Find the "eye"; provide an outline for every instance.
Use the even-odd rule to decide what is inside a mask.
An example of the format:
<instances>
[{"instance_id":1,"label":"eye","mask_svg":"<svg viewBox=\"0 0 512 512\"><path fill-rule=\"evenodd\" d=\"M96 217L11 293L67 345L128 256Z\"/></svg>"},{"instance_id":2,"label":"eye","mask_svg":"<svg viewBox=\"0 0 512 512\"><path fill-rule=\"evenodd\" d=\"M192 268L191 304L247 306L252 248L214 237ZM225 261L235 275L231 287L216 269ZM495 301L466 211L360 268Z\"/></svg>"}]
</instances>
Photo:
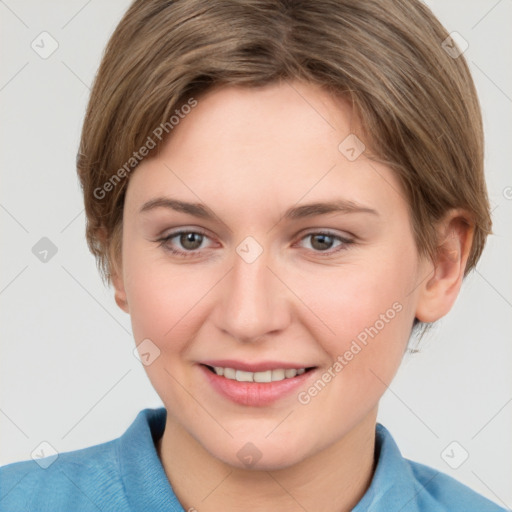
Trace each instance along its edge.
<instances>
[{"instance_id":1,"label":"eye","mask_svg":"<svg viewBox=\"0 0 512 512\"><path fill-rule=\"evenodd\" d=\"M201 248L202 243L208 238L205 233L200 231L183 230L175 232L157 240L163 248L173 254L185 257L195 256ZM184 249L184 250L173 248L176 244ZM171 241L176 238L176 243Z\"/></svg>"},{"instance_id":2,"label":"eye","mask_svg":"<svg viewBox=\"0 0 512 512\"><path fill-rule=\"evenodd\" d=\"M327 255L331 255L339 251L346 249L348 245L354 243L354 240L331 233L322 231L323 232L313 232L305 235L300 241L309 239L311 240L310 245L312 249L315 253L324 253ZM337 246L334 245L337 240L339 242ZM333 246L337 247L333 251Z\"/></svg>"}]
</instances>

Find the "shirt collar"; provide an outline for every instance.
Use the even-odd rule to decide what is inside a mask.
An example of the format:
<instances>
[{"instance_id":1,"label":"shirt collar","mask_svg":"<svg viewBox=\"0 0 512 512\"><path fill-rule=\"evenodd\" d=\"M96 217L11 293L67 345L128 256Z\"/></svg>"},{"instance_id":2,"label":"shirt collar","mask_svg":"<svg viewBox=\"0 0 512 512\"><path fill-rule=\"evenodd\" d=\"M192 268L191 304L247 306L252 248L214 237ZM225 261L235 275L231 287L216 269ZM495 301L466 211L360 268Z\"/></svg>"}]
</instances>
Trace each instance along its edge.
<instances>
[{"instance_id":1,"label":"shirt collar","mask_svg":"<svg viewBox=\"0 0 512 512\"><path fill-rule=\"evenodd\" d=\"M389 431L382 424L376 423L376 432L375 455L377 462L370 486L352 512L386 512L390 510L404 512L421 512L418 506L417 496L424 489L418 483L407 460L403 458L399 449Z\"/></svg>"},{"instance_id":2,"label":"shirt collar","mask_svg":"<svg viewBox=\"0 0 512 512\"><path fill-rule=\"evenodd\" d=\"M167 412L165 408L157 409L145 409L140 412L135 420L125 433L119 438L118 451L118 457L121 475L128 501L132 510L155 510L184 511L173 491L157 453L154 442L161 437L164 431Z\"/></svg>"}]
</instances>

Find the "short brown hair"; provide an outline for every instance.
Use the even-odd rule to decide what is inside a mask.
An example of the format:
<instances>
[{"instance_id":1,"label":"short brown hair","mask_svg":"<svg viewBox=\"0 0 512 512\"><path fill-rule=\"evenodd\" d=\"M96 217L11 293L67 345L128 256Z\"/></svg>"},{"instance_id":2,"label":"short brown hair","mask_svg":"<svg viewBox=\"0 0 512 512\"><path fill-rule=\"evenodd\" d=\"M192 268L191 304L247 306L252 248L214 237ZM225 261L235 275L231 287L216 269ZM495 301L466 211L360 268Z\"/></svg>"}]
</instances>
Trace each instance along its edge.
<instances>
[{"instance_id":1,"label":"short brown hair","mask_svg":"<svg viewBox=\"0 0 512 512\"><path fill-rule=\"evenodd\" d=\"M402 183L410 208L416 243L421 253L433 255L437 245L435 225L450 208L463 208L469 212L475 227L474 238L465 274L477 263L492 226L483 168L483 135L480 109L474 84L464 57L446 51L442 44L450 36L428 8L418 0L165 0L134 0L110 38L93 86L83 127L77 165L83 191L87 221L86 235L89 248L95 256L103 278L109 282L121 255L123 205L130 171L136 167L135 151L143 146L155 128L167 122L176 108L210 88L225 85L254 87L288 79L295 79L320 85L336 95L349 95L364 131L364 143L371 147L373 157L389 165Z\"/></svg>"}]
</instances>

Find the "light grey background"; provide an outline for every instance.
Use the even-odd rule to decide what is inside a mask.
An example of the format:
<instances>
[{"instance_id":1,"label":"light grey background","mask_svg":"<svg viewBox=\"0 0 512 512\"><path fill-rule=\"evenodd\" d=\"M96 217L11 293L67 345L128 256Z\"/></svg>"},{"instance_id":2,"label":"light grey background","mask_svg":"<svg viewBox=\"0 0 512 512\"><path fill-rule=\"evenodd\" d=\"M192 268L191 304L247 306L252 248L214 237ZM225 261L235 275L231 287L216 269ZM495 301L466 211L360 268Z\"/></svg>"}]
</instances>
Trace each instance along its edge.
<instances>
[{"instance_id":1,"label":"light grey background","mask_svg":"<svg viewBox=\"0 0 512 512\"><path fill-rule=\"evenodd\" d=\"M1 0L0 151L0 220L2 231L0 290L1 321L0 398L0 465L28 458L41 441L47 441L60 452L97 444L120 436L142 408L162 405L132 351L134 347L129 317L115 306L112 291L104 288L85 242L82 198L74 169L81 126L91 83L107 41L130 1L66 0L39 1ZM381 403L379 420L390 429L405 456L444 471L503 506L512 507L512 271L512 233L510 220L512 211L512 71L511 0L431 0L426 2L449 31L458 31L469 44L466 54L480 95L486 131L486 169L495 228L476 271L466 281L453 311L422 341L420 354L408 355ZM30 45L45 30L58 42L58 49L46 59L41 58ZM59 251L43 264L31 250L42 237L48 237ZM459 443L447 450L453 466L466 450L470 457L457 469L451 469L440 454L453 441Z\"/></svg>"}]
</instances>

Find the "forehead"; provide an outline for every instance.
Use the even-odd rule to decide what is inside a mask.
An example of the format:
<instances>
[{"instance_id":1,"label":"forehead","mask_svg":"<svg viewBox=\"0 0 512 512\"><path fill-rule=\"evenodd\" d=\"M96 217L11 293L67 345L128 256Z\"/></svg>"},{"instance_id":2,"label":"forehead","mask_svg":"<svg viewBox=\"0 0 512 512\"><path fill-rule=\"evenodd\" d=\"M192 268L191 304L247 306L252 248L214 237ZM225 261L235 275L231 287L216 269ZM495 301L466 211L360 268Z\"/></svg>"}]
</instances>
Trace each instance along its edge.
<instances>
[{"instance_id":1,"label":"forehead","mask_svg":"<svg viewBox=\"0 0 512 512\"><path fill-rule=\"evenodd\" d=\"M241 87L217 87L199 98L197 107L180 123L179 130L174 131L168 146L170 150L178 145L195 144L197 139L202 139L202 151L233 156L257 148L264 148L269 151L260 155L263 159L269 153L274 158L279 154L289 158L290 152L297 153L300 147L302 153L322 147L324 149L330 147L331 153L336 153L338 144L336 132L348 134L357 129L357 122L347 101L330 95L317 85L286 81L255 88ZM275 151L277 142L281 144L279 152Z\"/></svg>"},{"instance_id":2,"label":"forehead","mask_svg":"<svg viewBox=\"0 0 512 512\"><path fill-rule=\"evenodd\" d=\"M285 209L303 198L305 202L341 198L379 208L402 208L406 207L399 183L391 170L368 159L364 151L357 159L352 158L362 149L357 140L364 142L351 106L346 100L332 96L318 86L296 82L284 82L257 88L228 87L216 88L197 98L197 106L181 119L157 154L141 162L131 178L126 202L135 207L165 192L189 201L198 202L199 198L218 207L228 206L231 202L245 211L259 214L270 205Z\"/></svg>"}]
</instances>

